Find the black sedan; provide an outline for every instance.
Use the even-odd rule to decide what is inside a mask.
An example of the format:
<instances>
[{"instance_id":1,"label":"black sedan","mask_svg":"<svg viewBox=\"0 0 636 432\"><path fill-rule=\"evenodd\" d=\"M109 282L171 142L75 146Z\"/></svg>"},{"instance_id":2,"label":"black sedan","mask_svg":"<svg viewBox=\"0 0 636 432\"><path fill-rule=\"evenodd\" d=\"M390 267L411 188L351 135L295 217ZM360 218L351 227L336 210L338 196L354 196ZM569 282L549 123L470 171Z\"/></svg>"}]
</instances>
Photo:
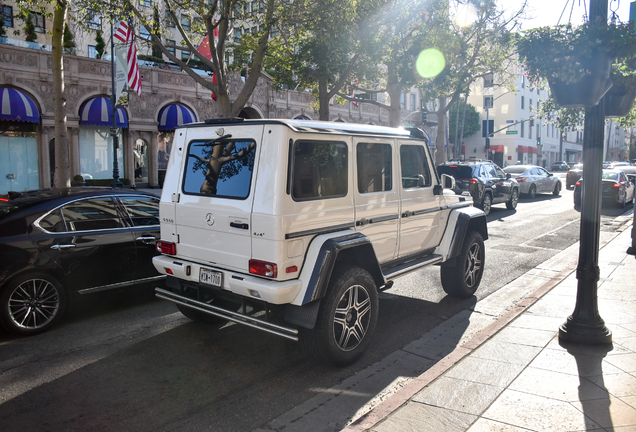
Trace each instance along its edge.
<instances>
[{"instance_id":1,"label":"black sedan","mask_svg":"<svg viewBox=\"0 0 636 432\"><path fill-rule=\"evenodd\" d=\"M570 168L566 175L566 188L569 189L573 187L577 181L581 178L583 169L583 163L577 163Z\"/></svg>"},{"instance_id":2,"label":"black sedan","mask_svg":"<svg viewBox=\"0 0 636 432\"><path fill-rule=\"evenodd\" d=\"M73 296L164 279L152 266L152 257L157 254L154 240L159 237L159 197L145 193L126 190L72 188L68 189L53 189L0 195L0 309L0 324L10 332L25 335L32 335L48 329L60 320Z\"/></svg>"},{"instance_id":3,"label":"black sedan","mask_svg":"<svg viewBox=\"0 0 636 432\"><path fill-rule=\"evenodd\" d=\"M616 205L625 209L626 203L631 202L634 197L635 185L627 176L623 171L604 169L602 172L602 202ZM581 192L583 185L582 178L575 183L574 194L574 207L579 210L581 203Z\"/></svg>"}]
</instances>

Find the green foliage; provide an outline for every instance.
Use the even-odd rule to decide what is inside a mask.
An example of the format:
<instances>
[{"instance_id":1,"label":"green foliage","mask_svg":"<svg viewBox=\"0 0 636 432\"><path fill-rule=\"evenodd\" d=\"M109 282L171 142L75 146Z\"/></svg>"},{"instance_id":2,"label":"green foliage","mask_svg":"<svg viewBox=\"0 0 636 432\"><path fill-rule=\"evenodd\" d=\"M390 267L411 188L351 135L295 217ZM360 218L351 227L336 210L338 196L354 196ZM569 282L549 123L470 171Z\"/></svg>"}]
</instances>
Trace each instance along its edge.
<instances>
[{"instance_id":1,"label":"green foliage","mask_svg":"<svg viewBox=\"0 0 636 432\"><path fill-rule=\"evenodd\" d=\"M29 12L28 16L25 21L25 25L23 29L24 31L25 37L25 41L30 42L36 42L37 40L37 33L35 30L34 20L33 15Z\"/></svg>"},{"instance_id":2,"label":"green foliage","mask_svg":"<svg viewBox=\"0 0 636 432\"><path fill-rule=\"evenodd\" d=\"M152 33L158 36L162 35L161 34L161 22L158 9L156 5L155 5L153 14ZM152 47L152 56L162 59L163 57L162 52L160 46L153 44Z\"/></svg>"},{"instance_id":3,"label":"green foliage","mask_svg":"<svg viewBox=\"0 0 636 432\"><path fill-rule=\"evenodd\" d=\"M606 53L611 58L628 58L636 55L636 36L632 34L630 25L613 23L606 26L589 23L574 27L570 24L532 29L516 35L514 41L521 61L525 67L531 82L541 82L560 80L567 84L577 82L588 74L599 53Z\"/></svg>"},{"instance_id":4,"label":"green foliage","mask_svg":"<svg viewBox=\"0 0 636 432\"><path fill-rule=\"evenodd\" d=\"M83 176L79 175L75 175L72 179L73 182L83 182L84 180Z\"/></svg>"},{"instance_id":5,"label":"green foliage","mask_svg":"<svg viewBox=\"0 0 636 432\"><path fill-rule=\"evenodd\" d=\"M464 137L468 137L480 131L481 127L480 122L480 117L475 107L468 103L466 106L464 122L463 135ZM459 121L456 122L457 110L457 104L452 105L449 111L449 134L450 142L454 143L455 137L456 136L455 127L456 123L460 133L462 129L462 116L464 113L464 107L463 103L459 103Z\"/></svg>"},{"instance_id":6,"label":"green foliage","mask_svg":"<svg viewBox=\"0 0 636 432\"><path fill-rule=\"evenodd\" d=\"M67 52L72 53L76 47L76 43L74 41L74 36L72 32L70 30L67 24L65 22L64 26L63 41L62 43L63 47Z\"/></svg>"},{"instance_id":7,"label":"green foliage","mask_svg":"<svg viewBox=\"0 0 636 432\"><path fill-rule=\"evenodd\" d=\"M102 36L102 31L97 29L95 39L95 44L96 42L95 48L97 52L97 57L95 58L101 59L103 56L105 49L105 42Z\"/></svg>"}]
</instances>

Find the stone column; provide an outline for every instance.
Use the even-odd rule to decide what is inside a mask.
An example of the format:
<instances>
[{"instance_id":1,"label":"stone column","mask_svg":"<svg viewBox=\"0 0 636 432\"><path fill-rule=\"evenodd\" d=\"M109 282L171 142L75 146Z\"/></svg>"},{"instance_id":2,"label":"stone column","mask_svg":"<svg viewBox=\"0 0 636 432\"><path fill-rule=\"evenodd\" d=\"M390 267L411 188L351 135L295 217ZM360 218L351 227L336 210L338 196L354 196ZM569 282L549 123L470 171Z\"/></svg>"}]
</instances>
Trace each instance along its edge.
<instances>
[{"instance_id":1,"label":"stone column","mask_svg":"<svg viewBox=\"0 0 636 432\"><path fill-rule=\"evenodd\" d=\"M135 186L134 165L134 159L132 143L135 141L131 136L132 134L128 128L122 129L122 143L121 143L123 151L123 177L128 178L130 182L130 186L133 187Z\"/></svg>"},{"instance_id":2,"label":"stone column","mask_svg":"<svg viewBox=\"0 0 636 432\"><path fill-rule=\"evenodd\" d=\"M144 137L148 144L148 179L149 187L154 188L159 188L158 177L158 155L157 138L158 132L156 131L154 132L145 132Z\"/></svg>"},{"instance_id":3,"label":"stone column","mask_svg":"<svg viewBox=\"0 0 636 432\"><path fill-rule=\"evenodd\" d=\"M79 136L80 131L78 127L71 127L73 128L68 128L67 132L70 138L70 142L69 149L70 153L69 158L70 163L71 179L74 175L81 174L80 161Z\"/></svg>"}]
</instances>

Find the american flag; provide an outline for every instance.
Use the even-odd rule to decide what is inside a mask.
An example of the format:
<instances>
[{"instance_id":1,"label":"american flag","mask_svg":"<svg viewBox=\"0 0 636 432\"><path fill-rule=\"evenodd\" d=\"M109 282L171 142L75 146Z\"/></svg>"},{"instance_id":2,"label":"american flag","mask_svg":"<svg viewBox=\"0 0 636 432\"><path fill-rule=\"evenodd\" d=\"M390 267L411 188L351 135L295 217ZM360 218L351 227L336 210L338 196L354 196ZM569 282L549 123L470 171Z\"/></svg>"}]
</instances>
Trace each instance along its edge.
<instances>
[{"instance_id":1,"label":"american flag","mask_svg":"<svg viewBox=\"0 0 636 432\"><path fill-rule=\"evenodd\" d=\"M121 21L115 32L114 38L127 45L127 64L128 68L127 83L130 89L134 90L140 97L142 84L137 59L137 52L134 40L134 35L128 24L124 21Z\"/></svg>"},{"instance_id":2,"label":"american flag","mask_svg":"<svg viewBox=\"0 0 636 432\"><path fill-rule=\"evenodd\" d=\"M209 42L209 35L206 35L202 40L197 49L199 52L209 60L212 60L212 56L211 51L212 48ZM215 46L218 42L219 31L218 26L214 28L213 34ZM213 80L211 81L215 84L218 84L216 74L212 74ZM210 97L215 101L217 101L217 96L212 92Z\"/></svg>"}]
</instances>

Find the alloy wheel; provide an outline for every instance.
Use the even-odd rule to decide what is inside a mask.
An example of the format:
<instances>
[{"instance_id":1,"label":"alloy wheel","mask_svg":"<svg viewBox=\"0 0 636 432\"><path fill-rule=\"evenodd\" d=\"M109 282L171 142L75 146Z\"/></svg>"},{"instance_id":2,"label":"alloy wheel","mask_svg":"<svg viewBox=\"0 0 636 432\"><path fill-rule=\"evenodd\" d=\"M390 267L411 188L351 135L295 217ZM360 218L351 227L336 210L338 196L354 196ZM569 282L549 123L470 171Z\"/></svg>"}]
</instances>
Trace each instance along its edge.
<instances>
[{"instance_id":1,"label":"alloy wheel","mask_svg":"<svg viewBox=\"0 0 636 432\"><path fill-rule=\"evenodd\" d=\"M478 279L478 276L482 269L482 262L480 256L481 248L478 243L473 243L470 247L467 257L466 268L464 275L465 281L467 286L471 287L475 284Z\"/></svg>"},{"instance_id":2,"label":"alloy wheel","mask_svg":"<svg viewBox=\"0 0 636 432\"><path fill-rule=\"evenodd\" d=\"M30 279L18 284L8 298L8 310L10 318L18 328L27 329L38 329L44 327L54 319L59 310L60 304L60 298L57 287L45 279Z\"/></svg>"},{"instance_id":3,"label":"alloy wheel","mask_svg":"<svg viewBox=\"0 0 636 432\"><path fill-rule=\"evenodd\" d=\"M346 290L341 297L336 308L333 322L334 338L338 347L344 351L350 351L356 348L360 344L366 333L369 327L371 318L371 302L369 294L365 287L361 285L353 285Z\"/></svg>"}]
</instances>

